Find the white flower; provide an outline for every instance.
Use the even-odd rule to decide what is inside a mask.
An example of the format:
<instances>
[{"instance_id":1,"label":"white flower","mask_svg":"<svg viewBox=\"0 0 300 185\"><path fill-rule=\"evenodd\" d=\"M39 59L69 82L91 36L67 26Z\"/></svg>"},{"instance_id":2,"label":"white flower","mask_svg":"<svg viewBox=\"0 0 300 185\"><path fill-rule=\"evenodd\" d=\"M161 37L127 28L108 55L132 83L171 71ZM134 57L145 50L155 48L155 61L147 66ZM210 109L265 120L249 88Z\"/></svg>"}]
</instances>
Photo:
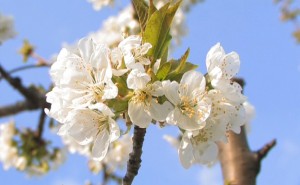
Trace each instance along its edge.
<instances>
[{"instance_id":1,"label":"white flower","mask_svg":"<svg viewBox=\"0 0 300 185\"><path fill-rule=\"evenodd\" d=\"M88 157L90 156L90 148L91 148L90 144L85 145L81 145L77 142L76 141L74 138L69 135L65 134L67 133L63 133L61 134L62 140L64 144L67 148L69 152L73 154L74 153L79 153L81 155Z\"/></svg>"},{"instance_id":2,"label":"white flower","mask_svg":"<svg viewBox=\"0 0 300 185\"><path fill-rule=\"evenodd\" d=\"M212 107L211 114L207 120L207 121L218 125L223 128L225 124L226 129L223 134L220 134L224 136L220 136L221 140L225 142L227 141L226 137L225 132L231 130L235 132L236 133L240 133L241 127L241 126L245 124L245 110L242 104L233 102L229 99L225 98L225 96L223 92L219 90L210 90L208 93L208 97L211 99L212 103Z\"/></svg>"},{"instance_id":3,"label":"white flower","mask_svg":"<svg viewBox=\"0 0 300 185\"><path fill-rule=\"evenodd\" d=\"M129 75L127 81L127 86L132 89L134 89L134 95L130 100L128 106L128 114L132 122L142 128L146 128L150 123L153 119L157 121L165 121L168 114L172 109L172 105L167 101L162 104L158 103L157 97L165 95L163 93L162 83L159 81L152 83L148 83L151 79L149 75L134 68Z\"/></svg>"},{"instance_id":4,"label":"white flower","mask_svg":"<svg viewBox=\"0 0 300 185\"><path fill-rule=\"evenodd\" d=\"M9 16L5 16L0 13L0 44L7 40L12 38L16 36L16 33L14 29L13 18L14 17Z\"/></svg>"},{"instance_id":5,"label":"white flower","mask_svg":"<svg viewBox=\"0 0 300 185\"><path fill-rule=\"evenodd\" d=\"M91 39L84 38L80 40L76 48L70 49L62 49L58 56L57 60L51 67L50 73L55 85L55 88L47 94L47 101L52 104L50 111L46 109L46 113L50 116L63 123L67 115L71 108L86 107L91 104L104 101L107 99L111 99L116 97L118 93L117 86L112 81L112 72L110 64L110 50L104 45L97 44Z\"/></svg>"},{"instance_id":6,"label":"white flower","mask_svg":"<svg viewBox=\"0 0 300 185\"><path fill-rule=\"evenodd\" d=\"M210 49L206 57L206 64L208 73L212 81L212 85L214 86L218 84L219 80L229 80L233 77L238 73L240 67L240 63L239 56L236 52L232 52L228 54L225 54L225 52L223 48L220 44L221 43L218 43Z\"/></svg>"},{"instance_id":7,"label":"white flower","mask_svg":"<svg viewBox=\"0 0 300 185\"><path fill-rule=\"evenodd\" d=\"M194 135L190 132L188 131L186 132L185 132L182 138L179 149L179 155L181 163L182 164L184 168L188 168L193 164L199 163L202 164L209 164L216 160L218 153L218 149L216 143L212 141L207 138L207 134L202 134L201 130L198 135Z\"/></svg>"},{"instance_id":8,"label":"white flower","mask_svg":"<svg viewBox=\"0 0 300 185\"><path fill-rule=\"evenodd\" d=\"M146 57L145 56L150 48L152 47L150 43L142 43L142 39L140 36L136 35L132 35L128 37L121 42L120 43L118 47L120 48L123 54L125 63L127 67L131 69L138 68L140 68L136 66L141 64L144 65L148 65L150 64L150 60Z\"/></svg>"},{"instance_id":9,"label":"white flower","mask_svg":"<svg viewBox=\"0 0 300 185\"><path fill-rule=\"evenodd\" d=\"M238 83L230 81L238 72L240 67L240 62L239 55L235 52L233 52L226 54L223 48L220 44L221 43L218 43L210 49L207 55L206 60L206 64L209 77L211 81L212 86L216 89L218 89L224 92L226 97L233 100L234 101L242 103L247 99L241 94L242 89Z\"/></svg>"},{"instance_id":10,"label":"white flower","mask_svg":"<svg viewBox=\"0 0 300 185\"><path fill-rule=\"evenodd\" d=\"M21 156L20 158L18 154L18 149L17 147L13 145L13 138L15 135L16 130L15 129L15 125L13 121L9 121L11 122L5 123L0 125L0 160L3 164L3 168L7 171L10 167L14 167L20 170L24 170L26 167L27 162L25 158Z\"/></svg>"},{"instance_id":11,"label":"white flower","mask_svg":"<svg viewBox=\"0 0 300 185\"><path fill-rule=\"evenodd\" d=\"M114 171L118 168L121 168L125 166L129 158L129 154L132 150L132 137L128 134L127 134L123 136L118 140L113 143L109 150L109 152L106 159L105 160L106 165L109 166L110 170Z\"/></svg>"},{"instance_id":12,"label":"white flower","mask_svg":"<svg viewBox=\"0 0 300 185\"><path fill-rule=\"evenodd\" d=\"M99 10L101 9L105 6L112 5L114 1L115 0L89 0L87 1L93 4L93 8L98 11Z\"/></svg>"},{"instance_id":13,"label":"white flower","mask_svg":"<svg viewBox=\"0 0 300 185\"><path fill-rule=\"evenodd\" d=\"M185 73L182 78L180 84L175 81L172 82L168 81L164 81L163 83L165 94L168 99L175 107L173 111L168 115L167 120L168 123L174 124L185 130L194 130L202 128L205 126L205 121L209 115L211 107L209 99L205 95L205 79L201 73L194 71L190 71Z\"/></svg>"},{"instance_id":14,"label":"white flower","mask_svg":"<svg viewBox=\"0 0 300 185\"><path fill-rule=\"evenodd\" d=\"M112 111L103 103L97 103L97 104L89 106L89 108L74 109L70 113L65 124L66 126L61 127L59 132L63 135L65 134L69 135L75 139L78 143L82 145L86 145L92 143L92 151L91 155L94 160L101 161L105 156L107 152L110 143L118 139L120 135L120 131L118 126L116 122L112 118L114 115Z\"/></svg>"},{"instance_id":15,"label":"white flower","mask_svg":"<svg viewBox=\"0 0 300 185\"><path fill-rule=\"evenodd\" d=\"M90 38L91 37L97 42L106 44L110 47L114 47L118 45L123 39L123 34L133 35L134 34L138 34L139 30L139 25L138 21L134 18L134 11L133 7L130 5L126 7L116 16L112 16L103 22L102 28L95 32L90 34Z\"/></svg>"},{"instance_id":16,"label":"white flower","mask_svg":"<svg viewBox=\"0 0 300 185\"><path fill-rule=\"evenodd\" d=\"M117 76L121 76L127 72L128 72L129 69L125 68L125 66L123 66L123 54L121 50L119 49L121 48L114 48L111 52L111 63L113 75Z\"/></svg>"}]
</instances>

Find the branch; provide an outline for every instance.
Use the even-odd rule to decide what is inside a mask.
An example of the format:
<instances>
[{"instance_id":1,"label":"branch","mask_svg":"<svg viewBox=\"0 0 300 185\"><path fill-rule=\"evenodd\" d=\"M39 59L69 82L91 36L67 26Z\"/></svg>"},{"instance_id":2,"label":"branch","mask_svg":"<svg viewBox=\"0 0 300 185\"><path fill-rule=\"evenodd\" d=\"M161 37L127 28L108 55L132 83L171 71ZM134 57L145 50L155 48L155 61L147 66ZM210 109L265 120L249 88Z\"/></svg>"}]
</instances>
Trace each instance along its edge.
<instances>
[{"instance_id":1,"label":"branch","mask_svg":"<svg viewBox=\"0 0 300 185\"><path fill-rule=\"evenodd\" d=\"M25 87L24 86L21 82L21 79L19 78L15 78L11 77L9 73L0 65L0 73L3 78L13 87L17 90L28 100L32 101L34 103L39 103L37 102L36 102L39 95L37 92Z\"/></svg>"},{"instance_id":2,"label":"branch","mask_svg":"<svg viewBox=\"0 0 300 185\"><path fill-rule=\"evenodd\" d=\"M264 158L266 157L269 152L276 144L276 139L273 139L273 140L266 144L259 150L256 152L255 151L257 159L259 161L260 161Z\"/></svg>"},{"instance_id":3,"label":"branch","mask_svg":"<svg viewBox=\"0 0 300 185\"><path fill-rule=\"evenodd\" d=\"M266 156L269 151L276 145L276 141L274 140L267 144L261 149L255 152L251 151L248 145L246 134L244 126L242 126L240 134L236 134L230 131L228 134L228 143L224 143L218 142L219 152L219 157L221 164L222 171L224 182L224 184L229 185L256 185L256 178L259 173L262 159ZM232 79L238 83L242 86L246 83L241 79Z\"/></svg>"},{"instance_id":4,"label":"branch","mask_svg":"<svg viewBox=\"0 0 300 185\"><path fill-rule=\"evenodd\" d=\"M138 171L141 165L142 145L143 147L144 137L146 132L146 128L141 128L137 126L134 127L133 146L133 150L129 155L129 159L127 163L127 171L125 176L123 179L123 185L131 185L135 176L138 174Z\"/></svg>"},{"instance_id":5,"label":"branch","mask_svg":"<svg viewBox=\"0 0 300 185\"><path fill-rule=\"evenodd\" d=\"M40 108L42 109L40 115L38 126L37 132L37 136L40 140L41 139L44 128L45 121L46 115L44 109L45 108Z\"/></svg>"},{"instance_id":6,"label":"branch","mask_svg":"<svg viewBox=\"0 0 300 185\"><path fill-rule=\"evenodd\" d=\"M14 104L5 106L4 107L0 107L0 117L8 116L11 115L16 114L23 111L30 110L34 110L39 108L41 108L37 106L30 101L19 101Z\"/></svg>"},{"instance_id":7,"label":"branch","mask_svg":"<svg viewBox=\"0 0 300 185\"><path fill-rule=\"evenodd\" d=\"M19 67L16 68L9 71L7 72L10 74L21 71L34 68L51 67L48 65L44 64L38 65L40 64L34 64L30 65L27 65ZM1 80L1 76L0 78Z\"/></svg>"}]
</instances>

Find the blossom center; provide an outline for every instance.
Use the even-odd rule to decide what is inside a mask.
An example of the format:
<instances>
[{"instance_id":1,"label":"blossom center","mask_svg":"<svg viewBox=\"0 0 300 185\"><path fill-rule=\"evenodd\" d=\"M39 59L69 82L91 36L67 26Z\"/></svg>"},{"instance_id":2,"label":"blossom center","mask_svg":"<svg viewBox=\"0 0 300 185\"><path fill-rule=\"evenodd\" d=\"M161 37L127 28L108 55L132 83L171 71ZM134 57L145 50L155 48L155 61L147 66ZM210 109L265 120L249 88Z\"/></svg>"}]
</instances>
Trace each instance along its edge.
<instances>
[{"instance_id":1,"label":"blossom center","mask_svg":"<svg viewBox=\"0 0 300 185\"><path fill-rule=\"evenodd\" d=\"M190 119L191 118L198 112L194 109L197 107L197 100L195 99L190 99L190 98L186 96L182 96L181 98L181 102L179 106L179 108L183 114L187 115Z\"/></svg>"},{"instance_id":2,"label":"blossom center","mask_svg":"<svg viewBox=\"0 0 300 185\"><path fill-rule=\"evenodd\" d=\"M149 104L152 98L152 96L148 93L144 91L140 90L136 90L135 93L135 94L132 100L135 103L140 103Z\"/></svg>"}]
</instances>

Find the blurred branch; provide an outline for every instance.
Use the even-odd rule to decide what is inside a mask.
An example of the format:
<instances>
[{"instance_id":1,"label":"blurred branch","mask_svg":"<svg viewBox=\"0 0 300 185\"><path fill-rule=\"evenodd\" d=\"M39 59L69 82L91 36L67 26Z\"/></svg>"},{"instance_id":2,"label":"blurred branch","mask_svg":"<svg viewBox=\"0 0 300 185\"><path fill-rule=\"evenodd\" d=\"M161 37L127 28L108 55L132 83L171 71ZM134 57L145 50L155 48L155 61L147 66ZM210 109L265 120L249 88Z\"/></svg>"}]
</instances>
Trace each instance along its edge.
<instances>
[{"instance_id":1,"label":"blurred branch","mask_svg":"<svg viewBox=\"0 0 300 185\"><path fill-rule=\"evenodd\" d=\"M27 110L33 110L41 108L43 109L50 106L46 101L46 98L44 93L40 93L36 88L28 88L23 85L20 78L16 78L12 77L11 76L0 64L0 73L3 78L14 88L23 95L26 99L27 100L17 102L14 104L1 107L0 108L0 117L6 116L18 113Z\"/></svg>"},{"instance_id":2,"label":"blurred branch","mask_svg":"<svg viewBox=\"0 0 300 185\"><path fill-rule=\"evenodd\" d=\"M49 65L43 64L34 64L30 65L27 65L19 67L16 68L9 71L8 72L10 75L16 72L17 72L29 69L35 68L50 67ZM1 76L0 79L1 81Z\"/></svg>"},{"instance_id":3,"label":"blurred branch","mask_svg":"<svg viewBox=\"0 0 300 185\"><path fill-rule=\"evenodd\" d=\"M26 99L36 103L40 103L37 100L37 99L39 96L39 94L31 89L25 87L22 83L20 78L15 78L11 77L9 73L0 65L0 73L3 78L14 88L22 94Z\"/></svg>"},{"instance_id":4,"label":"blurred branch","mask_svg":"<svg viewBox=\"0 0 300 185\"><path fill-rule=\"evenodd\" d=\"M256 185L256 178L260 170L261 162L262 160L273 147L275 146L276 142L275 140L267 144L261 149L255 152L251 151L249 147L244 126L242 126L240 134L236 134L230 131L228 134L228 143L218 142L219 152L219 158L221 163L222 171L224 182L224 184L229 185ZM234 81L238 83L242 86L245 84L243 79L234 79Z\"/></svg>"},{"instance_id":5,"label":"blurred branch","mask_svg":"<svg viewBox=\"0 0 300 185\"><path fill-rule=\"evenodd\" d=\"M146 128L141 128L137 126L135 126L134 129L134 135L132 139L133 141L133 149L131 153L129 155L129 159L127 163L127 170L126 174L123 179L123 185L131 185L133 181L133 180L138 173L138 171L141 165L142 160L141 160L143 141L144 143L144 137L146 132Z\"/></svg>"},{"instance_id":6,"label":"blurred branch","mask_svg":"<svg viewBox=\"0 0 300 185\"><path fill-rule=\"evenodd\" d=\"M16 114L23 111L30 110L34 110L40 108L38 107L37 107L29 101L19 101L14 104L1 107L0 108L0 117L8 116L11 115Z\"/></svg>"},{"instance_id":7,"label":"blurred branch","mask_svg":"<svg viewBox=\"0 0 300 185\"><path fill-rule=\"evenodd\" d=\"M44 128L45 121L46 115L43 107L40 114L40 116L38 126L37 132L37 136L40 140L41 139Z\"/></svg>"}]
</instances>

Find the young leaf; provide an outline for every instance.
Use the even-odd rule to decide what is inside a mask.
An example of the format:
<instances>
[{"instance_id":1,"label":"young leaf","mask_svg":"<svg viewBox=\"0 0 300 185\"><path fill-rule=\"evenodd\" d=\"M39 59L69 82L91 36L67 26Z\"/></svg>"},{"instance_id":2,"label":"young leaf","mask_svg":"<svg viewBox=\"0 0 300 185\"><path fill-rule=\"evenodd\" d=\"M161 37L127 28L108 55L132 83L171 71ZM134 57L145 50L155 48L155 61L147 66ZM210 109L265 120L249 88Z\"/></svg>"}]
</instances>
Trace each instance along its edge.
<instances>
[{"instance_id":1,"label":"young leaf","mask_svg":"<svg viewBox=\"0 0 300 185\"><path fill-rule=\"evenodd\" d=\"M160 9L154 12L149 19L147 23L143 37L143 41L151 44L152 48L149 50L148 55L153 57L154 61L156 61L156 59L161 58L167 49L171 39L171 35L169 34L172 21L175 14L180 5L181 1L180 1L175 4L175 5L170 7L170 2L165 5Z\"/></svg>"},{"instance_id":2,"label":"young leaf","mask_svg":"<svg viewBox=\"0 0 300 185\"><path fill-rule=\"evenodd\" d=\"M134 7L136 13L137 13L140 25L141 26L141 30L144 31L145 29L146 24L148 19L148 11L149 7L148 6L145 2L144 0L132 0L132 3Z\"/></svg>"},{"instance_id":3,"label":"young leaf","mask_svg":"<svg viewBox=\"0 0 300 185\"><path fill-rule=\"evenodd\" d=\"M180 59L176 60L169 60L171 61L167 62L171 64L171 68L168 75L167 75L166 79L178 81L179 82L183 74L186 72L197 68L197 65L195 65L191 63L187 62L187 59L189 55L190 51L190 49L187 49L187 50L183 56Z\"/></svg>"},{"instance_id":4,"label":"young leaf","mask_svg":"<svg viewBox=\"0 0 300 185\"><path fill-rule=\"evenodd\" d=\"M171 64L172 63L168 62L164 64L158 69L160 70L158 70L156 75L159 80L164 80L167 76L171 68Z\"/></svg>"}]
</instances>

